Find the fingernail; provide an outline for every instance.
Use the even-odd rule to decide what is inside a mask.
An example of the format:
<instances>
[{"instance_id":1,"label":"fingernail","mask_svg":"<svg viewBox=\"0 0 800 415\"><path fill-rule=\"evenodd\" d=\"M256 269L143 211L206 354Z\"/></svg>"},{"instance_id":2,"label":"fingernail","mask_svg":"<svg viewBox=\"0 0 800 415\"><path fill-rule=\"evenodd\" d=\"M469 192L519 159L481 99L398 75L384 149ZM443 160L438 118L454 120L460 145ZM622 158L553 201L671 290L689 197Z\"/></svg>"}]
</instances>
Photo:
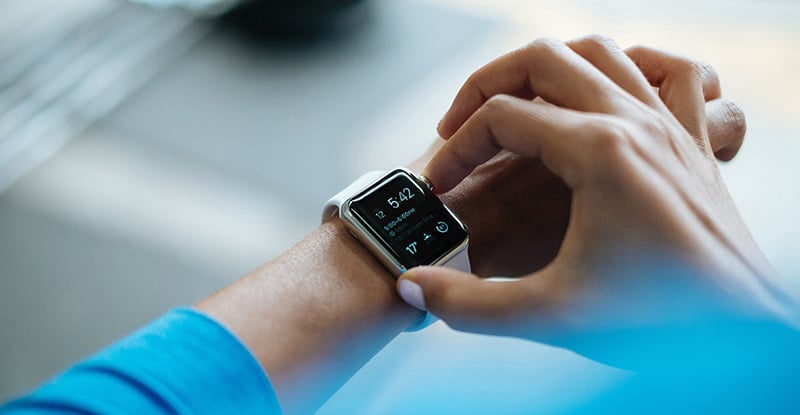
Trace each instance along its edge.
<instances>
[{"instance_id":1,"label":"fingernail","mask_svg":"<svg viewBox=\"0 0 800 415\"><path fill-rule=\"evenodd\" d=\"M403 279L398 283L398 292L402 299L409 304L421 310L427 310L422 290L420 286L411 280Z\"/></svg>"}]
</instances>

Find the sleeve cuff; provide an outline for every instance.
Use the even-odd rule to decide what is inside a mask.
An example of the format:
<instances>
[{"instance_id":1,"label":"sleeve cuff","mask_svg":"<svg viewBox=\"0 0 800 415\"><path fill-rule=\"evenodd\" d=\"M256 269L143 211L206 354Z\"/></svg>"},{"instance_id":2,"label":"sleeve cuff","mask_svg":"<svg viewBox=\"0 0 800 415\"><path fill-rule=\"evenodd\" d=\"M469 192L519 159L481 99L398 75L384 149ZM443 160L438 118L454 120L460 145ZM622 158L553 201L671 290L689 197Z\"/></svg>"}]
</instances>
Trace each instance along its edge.
<instances>
[{"instance_id":1,"label":"sleeve cuff","mask_svg":"<svg viewBox=\"0 0 800 415\"><path fill-rule=\"evenodd\" d=\"M195 414L242 413L280 414L281 410L273 388L266 374L256 359L241 341L217 321L193 308L184 307L174 309L158 319L86 360L74 366L30 395L11 403L6 409L19 409L23 412L46 412L51 409L60 412L127 413L191 413Z\"/></svg>"}]
</instances>

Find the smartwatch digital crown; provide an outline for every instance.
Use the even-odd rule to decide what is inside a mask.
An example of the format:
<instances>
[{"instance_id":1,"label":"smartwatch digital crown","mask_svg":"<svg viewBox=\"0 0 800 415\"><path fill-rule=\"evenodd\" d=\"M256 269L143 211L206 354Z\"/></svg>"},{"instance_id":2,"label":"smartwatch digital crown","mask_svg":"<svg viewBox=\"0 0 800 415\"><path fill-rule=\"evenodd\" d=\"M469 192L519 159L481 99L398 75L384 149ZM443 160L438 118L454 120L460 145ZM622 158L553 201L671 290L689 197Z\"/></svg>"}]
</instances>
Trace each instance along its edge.
<instances>
[{"instance_id":1,"label":"smartwatch digital crown","mask_svg":"<svg viewBox=\"0 0 800 415\"><path fill-rule=\"evenodd\" d=\"M433 192L429 184L406 169L398 168L387 173L378 171L367 173L329 200L325 206L322 217L323 223L338 215L343 221L350 232L396 277L411 268L421 265L440 265L470 272L468 253L468 228ZM419 329L435 321L429 314L409 329Z\"/></svg>"}]
</instances>

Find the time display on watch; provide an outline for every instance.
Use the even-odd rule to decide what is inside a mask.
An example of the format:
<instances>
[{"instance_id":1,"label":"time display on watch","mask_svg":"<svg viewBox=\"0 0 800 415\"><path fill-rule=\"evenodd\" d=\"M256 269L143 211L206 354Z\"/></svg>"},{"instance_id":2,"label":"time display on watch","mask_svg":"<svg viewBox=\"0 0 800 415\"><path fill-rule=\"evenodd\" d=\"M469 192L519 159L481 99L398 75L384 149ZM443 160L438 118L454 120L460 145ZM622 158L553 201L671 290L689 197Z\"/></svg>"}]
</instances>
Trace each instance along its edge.
<instances>
[{"instance_id":1,"label":"time display on watch","mask_svg":"<svg viewBox=\"0 0 800 415\"><path fill-rule=\"evenodd\" d=\"M385 178L350 200L350 209L370 233L383 243L384 247L406 268L434 263L465 240L468 231L446 208L438 198L404 170L395 170Z\"/></svg>"}]
</instances>

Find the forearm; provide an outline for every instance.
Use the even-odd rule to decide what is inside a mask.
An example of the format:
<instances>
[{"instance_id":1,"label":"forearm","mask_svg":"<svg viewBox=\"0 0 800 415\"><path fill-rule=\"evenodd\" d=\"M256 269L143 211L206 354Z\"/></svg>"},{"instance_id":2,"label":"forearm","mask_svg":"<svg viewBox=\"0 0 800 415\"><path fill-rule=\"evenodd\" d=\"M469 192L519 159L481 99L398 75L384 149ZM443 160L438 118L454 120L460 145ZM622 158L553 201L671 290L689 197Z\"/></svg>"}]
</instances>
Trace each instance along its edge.
<instances>
[{"instance_id":1,"label":"forearm","mask_svg":"<svg viewBox=\"0 0 800 415\"><path fill-rule=\"evenodd\" d=\"M232 285L196 305L233 331L251 350L267 372L286 413L313 411L318 407L370 358L404 329L419 317L419 312L401 301L394 290L395 280L346 229L343 223L337 219L323 225L289 251Z\"/></svg>"}]
</instances>

